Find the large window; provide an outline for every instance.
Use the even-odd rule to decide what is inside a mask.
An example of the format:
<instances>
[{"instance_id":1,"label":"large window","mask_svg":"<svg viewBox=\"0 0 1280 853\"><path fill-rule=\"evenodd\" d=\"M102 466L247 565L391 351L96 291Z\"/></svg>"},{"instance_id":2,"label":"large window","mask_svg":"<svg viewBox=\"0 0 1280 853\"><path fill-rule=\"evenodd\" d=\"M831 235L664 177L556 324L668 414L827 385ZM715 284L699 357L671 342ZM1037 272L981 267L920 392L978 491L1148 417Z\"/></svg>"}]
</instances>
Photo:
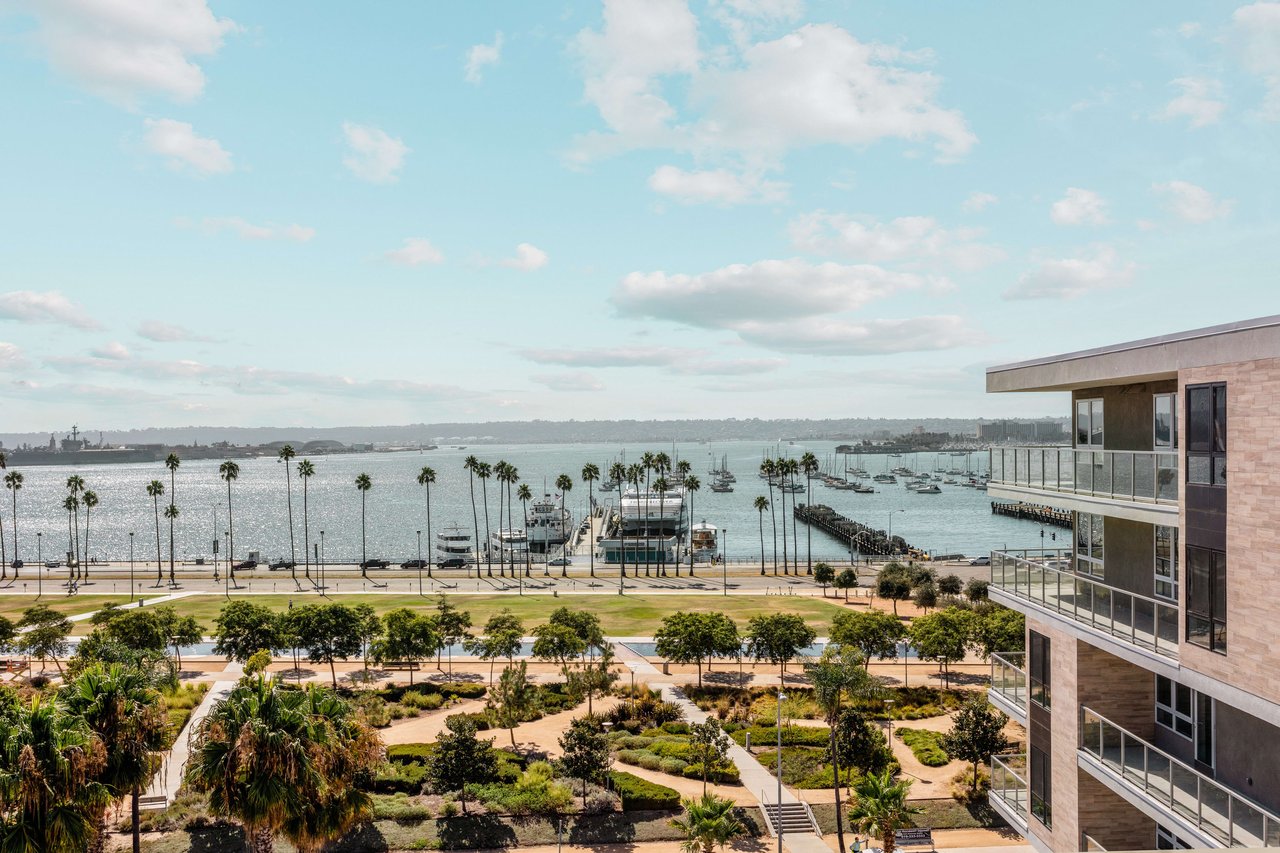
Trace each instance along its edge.
<instances>
[{"instance_id":1,"label":"large window","mask_svg":"<svg viewBox=\"0 0 1280 853\"><path fill-rule=\"evenodd\" d=\"M1187 642L1223 653L1227 650L1226 624L1227 620L1226 604L1227 570L1226 553L1219 551L1189 546L1186 548L1187 560L1187 573L1186 628Z\"/></svg>"},{"instance_id":2,"label":"large window","mask_svg":"<svg viewBox=\"0 0 1280 853\"><path fill-rule=\"evenodd\" d=\"M1227 426L1226 385L1221 383L1187 387L1187 482L1204 485L1226 485Z\"/></svg>"},{"instance_id":3,"label":"large window","mask_svg":"<svg viewBox=\"0 0 1280 853\"><path fill-rule=\"evenodd\" d=\"M1047 752L1033 745L1029 749L1031 814L1047 827L1052 827L1051 771L1050 758Z\"/></svg>"},{"instance_id":4,"label":"large window","mask_svg":"<svg viewBox=\"0 0 1280 853\"><path fill-rule=\"evenodd\" d=\"M1154 529L1154 593L1158 597L1176 601L1178 597L1178 528L1172 526L1156 525Z\"/></svg>"},{"instance_id":5,"label":"large window","mask_svg":"<svg viewBox=\"0 0 1280 853\"><path fill-rule=\"evenodd\" d=\"M1032 631L1029 634L1029 650L1028 673L1030 688L1030 700L1046 708L1051 708L1050 677L1050 658L1051 646L1049 638Z\"/></svg>"},{"instance_id":6,"label":"large window","mask_svg":"<svg viewBox=\"0 0 1280 853\"><path fill-rule=\"evenodd\" d=\"M1153 421L1153 445L1156 450L1175 448L1177 443L1176 394L1154 394L1153 403L1154 416Z\"/></svg>"},{"instance_id":7,"label":"large window","mask_svg":"<svg viewBox=\"0 0 1280 853\"><path fill-rule=\"evenodd\" d=\"M1161 726L1193 742L1197 762L1211 767L1214 765L1214 746L1213 701L1211 697L1162 676L1156 675L1155 720Z\"/></svg>"},{"instance_id":8,"label":"large window","mask_svg":"<svg viewBox=\"0 0 1280 853\"><path fill-rule=\"evenodd\" d=\"M1188 850L1195 848L1180 839L1171 831L1162 826L1157 825L1156 830L1156 850Z\"/></svg>"},{"instance_id":9,"label":"large window","mask_svg":"<svg viewBox=\"0 0 1280 853\"><path fill-rule=\"evenodd\" d=\"M1075 572L1099 578L1103 576L1103 544L1104 516L1086 513L1077 513L1075 532Z\"/></svg>"},{"instance_id":10,"label":"large window","mask_svg":"<svg viewBox=\"0 0 1280 853\"><path fill-rule=\"evenodd\" d=\"M1102 450L1104 437L1103 420L1103 402L1100 398L1093 400L1077 400L1076 405L1076 447L1090 447Z\"/></svg>"}]
</instances>

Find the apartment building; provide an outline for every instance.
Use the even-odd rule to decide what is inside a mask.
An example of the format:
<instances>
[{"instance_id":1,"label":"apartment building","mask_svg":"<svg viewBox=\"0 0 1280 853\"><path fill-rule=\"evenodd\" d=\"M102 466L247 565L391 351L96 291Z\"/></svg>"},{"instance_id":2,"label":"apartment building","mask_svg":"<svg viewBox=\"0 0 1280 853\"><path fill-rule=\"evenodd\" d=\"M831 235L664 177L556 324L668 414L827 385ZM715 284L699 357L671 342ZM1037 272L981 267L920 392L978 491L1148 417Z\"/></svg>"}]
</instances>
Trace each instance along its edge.
<instances>
[{"instance_id":1,"label":"apartment building","mask_svg":"<svg viewBox=\"0 0 1280 853\"><path fill-rule=\"evenodd\" d=\"M990 393L1061 392L1074 425L1071 446L992 448L991 496L1047 504L1072 512L1074 531L1050 536L1045 548L993 552L991 598L1027 615L1027 653L995 658L991 701L1028 727L1027 753L993 758L993 804L1037 849L1059 851L1280 846L1280 315L989 368L986 387Z\"/></svg>"}]
</instances>

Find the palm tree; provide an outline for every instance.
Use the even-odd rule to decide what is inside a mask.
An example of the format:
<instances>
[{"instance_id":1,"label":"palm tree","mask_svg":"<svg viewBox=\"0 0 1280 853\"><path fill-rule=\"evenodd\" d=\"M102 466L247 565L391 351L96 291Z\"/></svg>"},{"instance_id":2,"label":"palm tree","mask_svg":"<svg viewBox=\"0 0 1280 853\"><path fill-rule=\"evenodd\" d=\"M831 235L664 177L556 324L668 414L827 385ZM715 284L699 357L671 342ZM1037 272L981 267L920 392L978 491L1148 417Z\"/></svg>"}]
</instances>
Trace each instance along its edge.
<instances>
[{"instance_id":1,"label":"palm tree","mask_svg":"<svg viewBox=\"0 0 1280 853\"><path fill-rule=\"evenodd\" d=\"M881 839L884 853L893 853L895 846L895 831L908 825L911 816L922 813L922 808L908 805L906 797L911 785L910 779L894 783L891 770L885 770L881 775L871 774L861 779L855 787L856 799L849 813L850 821L857 830Z\"/></svg>"},{"instance_id":2,"label":"palm tree","mask_svg":"<svg viewBox=\"0 0 1280 853\"><path fill-rule=\"evenodd\" d=\"M89 535L90 511L99 504L99 499L95 492L87 490L83 492L82 500L86 510L86 517L84 543L85 562L84 575L84 579L87 584L89 580L88 558L89 550Z\"/></svg>"},{"instance_id":3,"label":"palm tree","mask_svg":"<svg viewBox=\"0 0 1280 853\"><path fill-rule=\"evenodd\" d=\"M555 483L556 489L560 492L561 506L561 525L564 526L566 515L565 505L568 493L573 487L574 483L571 477L566 474L562 474L557 477ZM561 554L566 557L565 562L561 566L561 576L567 578L567 555ZM566 530L566 546L568 541L568 533Z\"/></svg>"},{"instance_id":4,"label":"palm tree","mask_svg":"<svg viewBox=\"0 0 1280 853\"><path fill-rule=\"evenodd\" d=\"M362 543L361 576L367 579L366 520L366 503L367 493L372 487L372 481L367 473L361 473L355 479L355 485L361 494L362 522Z\"/></svg>"},{"instance_id":5,"label":"palm tree","mask_svg":"<svg viewBox=\"0 0 1280 853\"><path fill-rule=\"evenodd\" d=\"M3 524L0 522L0 580L7 579L7 569L9 564L4 537ZM0 450L0 470L5 470L7 467L7 457L5 453ZM15 526L14 530L15 546L15 562L17 558L16 509L15 512ZM5 474L5 482L8 486L10 474Z\"/></svg>"},{"instance_id":6,"label":"palm tree","mask_svg":"<svg viewBox=\"0 0 1280 853\"><path fill-rule=\"evenodd\" d=\"M765 475L769 490L769 505L773 526L773 535L774 539L773 550L774 561L773 566L773 574L777 576L777 535L776 512L773 506L773 494L774 480L777 470L775 461L771 458L767 458L761 463L760 472Z\"/></svg>"},{"instance_id":7,"label":"palm tree","mask_svg":"<svg viewBox=\"0 0 1280 853\"><path fill-rule=\"evenodd\" d=\"M519 473L517 467L510 464L506 464L504 479L507 495L508 529L513 531L512 504L512 498L511 487L519 482ZM511 561L512 577L517 577L518 571L514 564L514 550L511 555ZM526 555L528 552L527 524L522 528L525 532L525 545Z\"/></svg>"},{"instance_id":8,"label":"palm tree","mask_svg":"<svg viewBox=\"0 0 1280 853\"><path fill-rule=\"evenodd\" d=\"M311 556L309 537L308 483L310 478L316 472L312 461L304 459L297 464L296 468L298 476L302 481L304 492L304 555L305 577L310 581L309 563Z\"/></svg>"},{"instance_id":9,"label":"palm tree","mask_svg":"<svg viewBox=\"0 0 1280 853\"><path fill-rule=\"evenodd\" d=\"M665 542L665 529L663 519L665 515L665 495L669 488L669 484L665 477L660 475L653 485L653 489L658 493L660 498L659 543L660 550L658 571L659 576L666 577L665 559L666 555Z\"/></svg>"},{"instance_id":10,"label":"palm tree","mask_svg":"<svg viewBox=\"0 0 1280 853\"><path fill-rule=\"evenodd\" d=\"M235 580L234 544L234 533L231 483L238 478L240 469L237 463L228 459L219 465L219 476L227 483L228 503L228 532L229 538L228 561L230 580L234 586Z\"/></svg>"},{"instance_id":11,"label":"palm tree","mask_svg":"<svg viewBox=\"0 0 1280 853\"><path fill-rule=\"evenodd\" d=\"M731 800L705 792L700 799L686 798L681 801L686 815L670 820L670 825L684 833L686 837L680 847L687 853L713 853L716 845L723 849L729 841L745 833L745 828L735 815L735 803Z\"/></svg>"},{"instance_id":12,"label":"palm tree","mask_svg":"<svg viewBox=\"0 0 1280 853\"><path fill-rule=\"evenodd\" d=\"M478 467L481 464L474 455L469 455L464 462L464 468L469 472L469 479L471 500L473 512L474 540L477 550L479 546L479 533L478 520L475 502L474 487L475 474ZM478 561L477 563L477 577L479 573ZM469 578L470 570L468 565L467 572Z\"/></svg>"},{"instance_id":13,"label":"palm tree","mask_svg":"<svg viewBox=\"0 0 1280 853\"><path fill-rule=\"evenodd\" d=\"M640 482L645 473L645 469L639 464L634 463L628 467L628 478L639 497L640 491ZM645 526L644 530L645 544L645 575L649 577L648 534L647 524L648 508L647 494L644 499L645 501ZM635 566L635 577L639 576L639 565Z\"/></svg>"},{"instance_id":14,"label":"palm tree","mask_svg":"<svg viewBox=\"0 0 1280 853\"><path fill-rule=\"evenodd\" d=\"M594 522L594 508L593 485L600 477L600 471L597 465L588 463L583 466L581 473L582 480L588 484L589 492L589 511L588 522L590 577L594 578L594 551L595 545Z\"/></svg>"},{"instance_id":15,"label":"palm tree","mask_svg":"<svg viewBox=\"0 0 1280 853\"><path fill-rule=\"evenodd\" d=\"M625 546L624 521L621 498L623 490L623 484L626 480L627 470L621 462L616 462L609 468L609 477L618 484L619 495L618 524L619 553L621 577L625 579Z\"/></svg>"},{"instance_id":16,"label":"palm tree","mask_svg":"<svg viewBox=\"0 0 1280 853\"><path fill-rule=\"evenodd\" d=\"M83 569L83 562L81 554L78 510L81 503L79 496L85 489L85 481L78 475L73 475L67 478L66 484L72 497L76 498L73 509L74 527L74 533L75 571L74 575L77 580L81 577Z\"/></svg>"},{"instance_id":17,"label":"palm tree","mask_svg":"<svg viewBox=\"0 0 1280 853\"><path fill-rule=\"evenodd\" d=\"M792 510L791 517L793 550L792 551L794 575L799 575L799 563L798 556L799 544L797 528L795 492L791 491ZM801 472L801 466L798 460L789 458L786 462L786 470L794 489L796 476Z\"/></svg>"},{"instance_id":18,"label":"palm tree","mask_svg":"<svg viewBox=\"0 0 1280 853\"><path fill-rule=\"evenodd\" d=\"M807 482L807 494L806 501L807 507L812 507L813 494L812 489L812 482L813 474L819 470L819 463L814 453L807 452L801 457L801 463ZM813 567L811 547L812 531L812 525L807 523L807 574L813 576Z\"/></svg>"},{"instance_id":19,"label":"palm tree","mask_svg":"<svg viewBox=\"0 0 1280 853\"><path fill-rule=\"evenodd\" d=\"M158 480L152 480L146 487L147 494L153 498L155 518L157 558L157 587L163 583L163 571L160 541L160 532L158 498L165 493L165 488L162 482Z\"/></svg>"},{"instance_id":20,"label":"palm tree","mask_svg":"<svg viewBox=\"0 0 1280 853\"><path fill-rule=\"evenodd\" d=\"M179 514L176 507L176 471L180 465L180 459L176 453L169 453L165 460L165 466L169 471L171 476L170 493L170 505L173 509L172 514L166 509L166 516L170 521L170 549L170 583L174 585L175 568L175 548L174 525Z\"/></svg>"},{"instance_id":21,"label":"palm tree","mask_svg":"<svg viewBox=\"0 0 1280 853\"><path fill-rule=\"evenodd\" d=\"M97 833L89 849L95 851L105 850L107 809L110 801L130 796L132 821L133 851L140 851L139 794L159 766L161 753L169 747L169 724L161 695L141 671L117 663L107 666L97 662L76 677L62 692L61 699L67 711L83 720L102 745L105 759L102 768L94 774L96 781L102 784L109 799L97 813L95 824Z\"/></svg>"},{"instance_id":22,"label":"palm tree","mask_svg":"<svg viewBox=\"0 0 1280 853\"><path fill-rule=\"evenodd\" d=\"M528 503L532 498L532 493L530 487L525 483L521 483L518 487L516 494L517 497L522 503L525 529L528 530L527 517L527 507ZM530 551L526 542L526 563L524 576L529 577L531 573L531 560Z\"/></svg>"},{"instance_id":23,"label":"palm tree","mask_svg":"<svg viewBox=\"0 0 1280 853\"><path fill-rule=\"evenodd\" d=\"M71 558L68 564L68 571L69 575L67 584L69 588L74 581L76 568L71 564L78 562L78 557L72 549L78 552L72 532L72 513L78 513L79 499L72 493L63 501L63 507L68 511L68 532L69 538L68 553Z\"/></svg>"},{"instance_id":24,"label":"palm tree","mask_svg":"<svg viewBox=\"0 0 1280 853\"><path fill-rule=\"evenodd\" d=\"M499 577L505 577L506 549L503 545L503 513L505 478L507 463L503 460L499 460L499 462L493 465L491 473L496 480L499 500L497 515L498 527L498 535Z\"/></svg>"},{"instance_id":25,"label":"palm tree","mask_svg":"<svg viewBox=\"0 0 1280 853\"><path fill-rule=\"evenodd\" d=\"M16 502L18 491L22 488L24 480L23 474L17 471L13 471L6 474L4 478L4 485L12 492L13 543L15 554L13 564L15 582L18 578L20 558ZM0 579L5 579L5 574L0 566ZM41 567L37 567L38 572Z\"/></svg>"},{"instance_id":26,"label":"palm tree","mask_svg":"<svg viewBox=\"0 0 1280 853\"><path fill-rule=\"evenodd\" d=\"M180 513L179 508L171 501L164 512L165 518L169 520L171 530ZM177 587L174 567L173 544L171 539L169 585L172 587ZM86 510L86 519L88 514Z\"/></svg>"},{"instance_id":27,"label":"palm tree","mask_svg":"<svg viewBox=\"0 0 1280 853\"><path fill-rule=\"evenodd\" d=\"M433 547L431 519L431 485L435 483L437 478L436 472L430 466L423 466L417 477L417 483L426 488L426 507L428 542L428 548ZM431 577L431 563L429 559L427 566L428 577Z\"/></svg>"},{"instance_id":28,"label":"palm tree","mask_svg":"<svg viewBox=\"0 0 1280 853\"><path fill-rule=\"evenodd\" d=\"M696 475L689 473L684 475L683 485L689 497L689 513L690 531L692 527L694 515L693 510L693 494L700 490L701 487L700 480ZM694 558L692 546L689 549L689 573L690 577L694 577ZM688 464L682 460L682 465Z\"/></svg>"},{"instance_id":29,"label":"palm tree","mask_svg":"<svg viewBox=\"0 0 1280 853\"><path fill-rule=\"evenodd\" d=\"M492 578L492 555L489 510L487 502L487 481L492 474L492 466L485 462L479 462L475 467L475 476L482 482L482 500L486 522L484 543L486 562L486 575Z\"/></svg>"},{"instance_id":30,"label":"palm tree","mask_svg":"<svg viewBox=\"0 0 1280 853\"><path fill-rule=\"evenodd\" d=\"M637 474L643 473L645 485L644 507L645 523L644 527L645 539L645 577L650 576L650 568L651 560L649 542L650 532L650 517L649 486L651 479L651 474L655 464L655 455L650 452L644 452L639 466L632 467L638 469ZM639 487L639 477L637 476L637 491Z\"/></svg>"},{"instance_id":31,"label":"palm tree","mask_svg":"<svg viewBox=\"0 0 1280 853\"><path fill-rule=\"evenodd\" d=\"M291 492L290 462L297 455L291 444L285 444L278 452L278 460L283 462L285 471L287 503L287 515L290 545L290 566L291 576L297 587L301 589L296 577L296 553L292 515Z\"/></svg>"},{"instance_id":32,"label":"palm tree","mask_svg":"<svg viewBox=\"0 0 1280 853\"><path fill-rule=\"evenodd\" d=\"M760 574L765 576L765 553L763 533L763 511L769 508L769 501L763 496L757 496L753 504L757 510L759 515L759 523L762 561L761 564Z\"/></svg>"}]
</instances>

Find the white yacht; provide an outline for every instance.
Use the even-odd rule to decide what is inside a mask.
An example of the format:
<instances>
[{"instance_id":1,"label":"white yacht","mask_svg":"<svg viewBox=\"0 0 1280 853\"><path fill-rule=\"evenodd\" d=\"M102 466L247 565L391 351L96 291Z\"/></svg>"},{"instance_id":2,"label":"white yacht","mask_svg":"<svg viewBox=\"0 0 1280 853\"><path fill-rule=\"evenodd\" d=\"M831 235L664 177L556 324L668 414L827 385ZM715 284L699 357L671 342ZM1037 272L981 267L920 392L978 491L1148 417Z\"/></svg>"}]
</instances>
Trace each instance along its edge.
<instances>
[{"instance_id":1,"label":"white yacht","mask_svg":"<svg viewBox=\"0 0 1280 853\"><path fill-rule=\"evenodd\" d=\"M631 487L621 494L612 527L612 535L600 541L600 555L605 562L618 562L623 552L624 542L626 563L675 564L687 529L685 518L685 490L680 486L664 492Z\"/></svg>"},{"instance_id":2,"label":"white yacht","mask_svg":"<svg viewBox=\"0 0 1280 853\"><path fill-rule=\"evenodd\" d=\"M527 519L527 547L534 553L545 554L555 550L567 541L573 530L573 521L571 512L560 505L552 495L546 494L529 505L529 511Z\"/></svg>"},{"instance_id":3,"label":"white yacht","mask_svg":"<svg viewBox=\"0 0 1280 853\"><path fill-rule=\"evenodd\" d=\"M468 566L475 562L475 556L472 549L472 534L469 530L458 525L449 525L437 532L435 545L436 563L441 566L462 567Z\"/></svg>"},{"instance_id":4,"label":"white yacht","mask_svg":"<svg viewBox=\"0 0 1280 853\"><path fill-rule=\"evenodd\" d=\"M529 548L526 530L518 528L503 528L491 533L490 538L490 548L494 554L500 561L517 565L525 564L528 560Z\"/></svg>"},{"instance_id":5,"label":"white yacht","mask_svg":"<svg viewBox=\"0 0 1280 853\"><path fill-rule=\"evenodd\" d=\"M690 548L695 562L709 562L718 555L718 530L715 526L707 523L705 519L701 522L693 525L690 532Z\"/></svg>"}]
</instances>

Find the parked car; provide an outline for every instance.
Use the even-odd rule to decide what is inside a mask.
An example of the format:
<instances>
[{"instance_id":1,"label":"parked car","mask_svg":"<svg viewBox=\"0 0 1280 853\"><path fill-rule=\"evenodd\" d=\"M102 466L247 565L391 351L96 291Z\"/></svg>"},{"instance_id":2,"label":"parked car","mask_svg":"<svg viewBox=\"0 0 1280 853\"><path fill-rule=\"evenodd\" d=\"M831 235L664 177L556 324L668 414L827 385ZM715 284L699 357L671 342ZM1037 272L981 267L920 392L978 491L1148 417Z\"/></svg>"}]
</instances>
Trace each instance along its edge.
<instances>
[{"instance_id":1,"label":"parked car","mask_svg":"<svg viewBox=\"0 0 1280 853\"><path fill-rule=\"evenodd\" d=\"M11 568L17 569L21 569L25 566L24 561L19 559L15 559L11 564Z\"/></svg>"},{"instance_id":2,"label":"parked car","mask_svg":"<svg viewBox=\"0 0 1280 853\"><path fill-rule=\"evenodd\" d=\"M258 562L252 559L248 559L233 565L233 570L252 570L257 568Z\"/></svg>"},{"instance_id":3,"label":"parked car","mask_svg":"<svg viewBox=\"0 0 1280 853\"><path fill-rule=\"evenodd\" d=\"M400 565L400 569L418 569L427 568L430 564L428 560L422 559L412 559L404 561Z\"/></svg>"},{"instance_id":4,"label":"parked car","mask_svg":"<svg viewBox=\"0 0 1280 853\"><path fill-rule=\"evenodd\" d=\"M62 565L62 561L54 559L55 560L46 560L44 564L45 568L60 568Z\"/></svg>"},{"instance_id":5,"label":"parked car","mask_svg":"<svg viewBox=\"0 0 1280 853\"><path fill-rule=\"evenodd\" d=\"M437 562L437 568L443 569L450 568L465 568L467 565L467 561L463 558L451 558L443 560Z\"/></svg>"},{"instance_id":6,"label":"parked car","mask_svg":"<svg viewBox=\"0 0 1280 853\"><path fill-rule=\"evenodd\" d=\"M969 561L969 565L974 566L990 566L990 559L989 555L983 555L975 558Z\"/></svg>"},{"instance_id":7,"label":"parked car","mask_svg":"<svg viewBox=\"0 0 1280 853\"><path fill-rule=\"evenodd\" d=\"M366 560L361 564L361 568L366 569L385 569L389 567L390 563L384 559L371 558Z\"/></svg>"},{"instance_id":8,"label":"parked car","mask_svg":"<svg viewBox=\"0 0 1280 853\"><path fill-rule=\"evenodd\" d=\"M277 561L273 562L269 565L269 570L273 571L280 570L292 570L297 566L295 561L281 559Z\"/></svg>"},{"instance_id":9,"label":"parked car","mask_svg":"<svg viewBox=\"0 0 1280 853\"><path fill-rule=\"evenodd\" d=\"M570 558L561 556L548 561L548 565L553 566L567 566L572 564L572 560Z\"/></svg>"}]
</instances>

